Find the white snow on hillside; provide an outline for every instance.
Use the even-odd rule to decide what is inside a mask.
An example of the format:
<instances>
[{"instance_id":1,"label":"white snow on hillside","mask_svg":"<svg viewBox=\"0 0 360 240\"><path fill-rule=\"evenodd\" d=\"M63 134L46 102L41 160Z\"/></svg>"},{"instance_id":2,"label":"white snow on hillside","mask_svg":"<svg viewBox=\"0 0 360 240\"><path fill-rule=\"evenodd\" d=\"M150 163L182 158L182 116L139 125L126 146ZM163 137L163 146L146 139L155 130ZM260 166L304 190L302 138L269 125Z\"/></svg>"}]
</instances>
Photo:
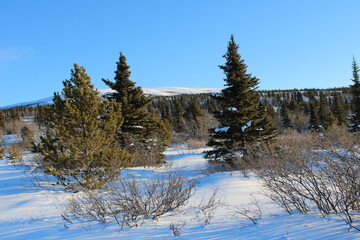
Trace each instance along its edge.
<instances>
[{"instance_id":1,"label":"white snow on hillside","mask_svg":"<svg viewBox=\"0 0 360 240\"><path fill-rule=\"evenodd\" d=\"M193 94L212 93L216 93L221 91L221 89L219 88L195 88L175 87L161 87L157 88L142 88L145 94L149 96L172 96L186 94ZM45 98L33 101L18 103L0 107L2 108L6 108L20 106L29 106L44 105L51 104L52 102L53 97L48 97L46 98ZM110 88L106 89L97 89L100 93L100 95L103 95L108 93L115 92L111 89Z\"/></svg>"},{"instance_id":2,"label":"white snow on hillside","mask_svg":"<svg viewBox=\"0 0 360 240\"><path fill-rule=\"evenodd\" d=\"M158 88L142 88L144 93L149 96L170 96L186 94L193 94L210 93L214 93L222 91L220 90L222 89L206 88L195 88L175 87L160 87ZM101 89L99 94L104 94L113 92L113 90L111 89Z\"/></svg>"},{"instance_id":3,"label":"white snow on hillside","mask_svg":"<svg viewBox=\"0 0 360 240\"><path fill-rule=\"evenodd\" d=\"M21 106L28 106L45 105L52 104L53 97L48 97L46 98L45 98L37 100L26 102L19 103L3 106L0 108L7 108Z\"/></svg>"},{"instance_id":4,"label":"white snow on hillside","mask_svg":"<svg viewBox=\"0 0 360 240\"><path fill-rule=\"evenodd\" d=\"M0 239L12 240L55 239L175 239L325 239L360 239L360 232L348 229L347 225L338 217L324 218L315 213L307 215L295 214L290 216L262 194L263 190L259 179L252 174L247 179L238 172L218 172L204 171L210 168L202 153L204 149L190 150L183 146L169 148L166 153L168 163L162 166L150 168L137 167L126 170L121 176L125 176L130 173L144 179L150 179L156 174L171 171L181 170L185 176L197 180L197 190L195 194L190 200L187 207L196 206L204 196L209 196L215 187L219 188L218 196L222 199L225 204L214 212L214 216L209 225L205 225L200 212L195 209L186 213L174 216L165 216L156 220L146 220L144 224L137 228L124 228L121 232L117 225L112 223L107 225L92 223L83 225L75 223L70 224L62 219L61 215L66 201L73 193L65 192L54 186L43 188L35 187L29 182L29 178L24 174L27 170L25 166L12 164L4 160L0 160ZM255 199L259 202L262 212L262 216L255 225L250 220L245 219L235 212L235 207L242 208L251 208L251 203ZM172 223L185 223L179 237L174 237L168 226ZM28 153L27 158L32 156Z\"/></svg>"}]
</instances>

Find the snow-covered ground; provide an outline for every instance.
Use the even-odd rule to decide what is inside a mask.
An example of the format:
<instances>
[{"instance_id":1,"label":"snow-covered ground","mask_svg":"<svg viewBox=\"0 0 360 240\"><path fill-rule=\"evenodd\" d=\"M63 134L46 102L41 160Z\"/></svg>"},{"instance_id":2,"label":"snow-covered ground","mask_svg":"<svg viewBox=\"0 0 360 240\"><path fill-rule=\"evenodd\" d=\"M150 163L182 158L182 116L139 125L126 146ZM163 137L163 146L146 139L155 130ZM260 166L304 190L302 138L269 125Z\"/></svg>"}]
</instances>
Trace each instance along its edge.
<instances>
[{"instance_id":1,"label":"snow-covered ground","mask_svg":"<svg viewBox=\"0 0 360 240\"><path fill-rule=\"evenodd\" d=\"M295 214L290 216L262 194L261 182L256 176L244 177L238 172L220 172L212 171L202 154L204 149L190 150L183 146L169 148L166 152L166 159L169 163L157 168L131 168L125 172L145 179L166 171L181 170L185 176L198 180L196 193L189 201L186 207L193 210L174 216L165 216L156 220L147 220L141 227L125 228L121 231L115 223L106 225L95 223L83 227L79 224L70 224L62 219L61 214L67 199L74 193L65 192L53 186L42 188L33 186L25 173L27 167L12 164L4 160L0 160L0 239L37 239L154 239L296 239L360 239L360 231L350 230L344 222L336 217L324 218L315 213L307 215ZM214 217L208 225L204 225L204 220L200 212L194 207L205 197L210 196L214 188L219 188L218 196L225 203L214 211ZM251 203L256 199L263 214L256 224L235 212L236 208L256 209ZM181 235L176 238L168 227L172 223L185 224L181 230Z\"/></svg>"}]
</instances>

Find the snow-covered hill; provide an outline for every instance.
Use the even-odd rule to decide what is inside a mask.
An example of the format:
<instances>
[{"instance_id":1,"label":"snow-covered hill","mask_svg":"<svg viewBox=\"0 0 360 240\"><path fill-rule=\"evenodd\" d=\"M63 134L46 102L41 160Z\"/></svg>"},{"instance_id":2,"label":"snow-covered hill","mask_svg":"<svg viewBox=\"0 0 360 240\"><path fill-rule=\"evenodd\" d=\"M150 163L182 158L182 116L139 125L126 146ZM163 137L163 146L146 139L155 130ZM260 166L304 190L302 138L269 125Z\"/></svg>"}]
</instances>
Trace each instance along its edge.
<instances>
[{"instance_id":1,"label":"snow-covered hill","mask_svg":"<svg viewBox=\"0 0 360 240\"><path fill-rule=\"evenodd\" d=\"M195 88L175 87L162 87L158 88L143 88L144 93L149 96L170 96L186 94L192 94L211 93L215 93L220 91L222 89L218 88L219 89L213 88ZM44 105L51 104L52 102L53 97L48 97L46 98L45 98L33 101L18 103L0 107L2 108L6 108L20 106L29 106ZM101 95L113 92L113 90L108 88L109 89L98 89Z\"/></svg>"}]
</instances>

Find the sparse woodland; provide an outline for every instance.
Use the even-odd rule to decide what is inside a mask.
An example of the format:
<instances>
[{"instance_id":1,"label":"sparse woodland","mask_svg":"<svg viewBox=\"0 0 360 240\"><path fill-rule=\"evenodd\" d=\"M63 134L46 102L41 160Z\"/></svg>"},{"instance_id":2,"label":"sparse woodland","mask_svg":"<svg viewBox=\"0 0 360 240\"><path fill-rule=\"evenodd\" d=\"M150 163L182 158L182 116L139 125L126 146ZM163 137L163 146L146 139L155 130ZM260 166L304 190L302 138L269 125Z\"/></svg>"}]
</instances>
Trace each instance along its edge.
<instances>
[{"instance_id":1,"label":"sparse woodland","mask_svg":"<svg viewBox=\"0 0 360 240\"><path fill-rule=\"evenodd\" d=\"M100 97L84 67L74 64L69 80L64 81L61 93L54 93L53 105L37 106L23 106L0 109L0 137L12 134L21 139L16 144L0 146L0 157L13 162L21 162L23 155L30 151L38 153L36 161L38 170L55 178L58 184L70 191L84 191L84 198L72 198L63 217L67 221L93 221L106 222L111 218L122 227L139 225L148 218L157 218L184 205L195 191L196 183L177 173L159 177L152 184L139 181L134 178L129 181L121 180L121 169L132 166L156 166L164 163L164 150L173 143L187 144L189 148L213 147L204 154L209 163L233 170L254 171L264 183L268 197L290 214L296 211L305 214L315 210L325 216L338 215L351 227L360 230L358 225L360 210L360 161L359 157L360 95L359 68L354 58L352 63L353 85L348 87L327 89L304 89L259 91L257 88L260 80L245 71L247 67L239 52L239 48L232 35L221 68L225 75L225 88L219 93L158 97L146 96L131 78L130 68L122 52L116 65L114 81L102 79L115 93ZM117 182L109 188L108 182Z\"/></svg>"}]
</instances>

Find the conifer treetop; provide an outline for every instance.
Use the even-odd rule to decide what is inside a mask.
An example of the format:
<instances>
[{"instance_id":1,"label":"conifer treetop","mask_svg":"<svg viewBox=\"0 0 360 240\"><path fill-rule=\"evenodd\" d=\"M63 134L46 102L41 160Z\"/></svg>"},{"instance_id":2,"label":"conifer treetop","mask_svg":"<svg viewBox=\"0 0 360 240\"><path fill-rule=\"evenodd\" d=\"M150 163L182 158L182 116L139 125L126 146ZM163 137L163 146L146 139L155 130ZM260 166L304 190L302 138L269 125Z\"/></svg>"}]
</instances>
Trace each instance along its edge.
<instances>
[{"instance_id":1,"label":"conifer treetop","mask_svg":"<svg viewBox=\"0 0 360 240\"><path fill-rule=\"evenodd\" d=\"M119 61L116 62L117 67L114 78L114 82L106 79L102 79L106 85L108 85L112 89L116 91L109 96L123 105L123 108L131 107L139 108L145 108L151 103L151 99L147 98L140 87L136 87L136 82L131 81L130 78L131 72L130 67L127 63L126 58L121 51L120 54Z\"/></svg>"},{"instance_id":2,"label":"conifer treetop","mask_svg":"<svg viewBox=\"0 0 360 240\"><path fill-rule=\"evenodd\" d=\"M240 154L246 154L247 148L250 144L254 144L258 142L267 141L271 140L275 135L275 129L272 124L263 105L261 103L259 93L256 91L259 80L247 73L247 67L243 60L238 52L239 47L236 43L232 34L228 44L227 51L223 57L225 58L225 64L218 67L224 71L225 77L224 79L226 88L222 90L220 95L215 97L218 101L222 109L213 113L219 124L219 128L210 129L210 139L207 145L215 148L206 153L206 158L218 160L219 159L225 160L231 164L234 159Z\"/></svg>"},{"instance_id":3,"label":"conifer treetop","mask_svg":"<svg viewBox=\"0 0 360 240\"><path fill-rule=\"evenodd\" d=\"M245 64L238 51L239 47L235 42L234 36L232 34L229 42L227 51L225 55L222 56L226 59L226 64L219 66L224 72L226 77L225 79L226 86L233 87L236 89L246 90L250 88L252 90L256 90L258 85L259 81L256 77L252 77L251 74L247 74L247 65Z\"/></svg>"},{"instance_id":4,"label":"conifer treetop","mask_svg":"<svg viewBox=\"0 0 360 240\"><path fill-rule=\"evenodd\" d=\"M350 80L352 80L354 84L350 86L353 94L353 98L354 114L351 121L353 125L353 131L360 131L360 87L359 72L360 70L354 57L353 58L352 64L353 78Z\"/></svg>"},{"instance_id":5,"label":"conifer treetop","mask_svg":"<svg viewBox=\"0 0 360 240\"><path fill-rule=\"evenodd\" d=\"M360 83L359 80L359 72L360 70L354 57L353 56L352 67L353 73L353 77L352 82L353 80L354 84L358 84Z\"/></svg>"}]
</instances>

